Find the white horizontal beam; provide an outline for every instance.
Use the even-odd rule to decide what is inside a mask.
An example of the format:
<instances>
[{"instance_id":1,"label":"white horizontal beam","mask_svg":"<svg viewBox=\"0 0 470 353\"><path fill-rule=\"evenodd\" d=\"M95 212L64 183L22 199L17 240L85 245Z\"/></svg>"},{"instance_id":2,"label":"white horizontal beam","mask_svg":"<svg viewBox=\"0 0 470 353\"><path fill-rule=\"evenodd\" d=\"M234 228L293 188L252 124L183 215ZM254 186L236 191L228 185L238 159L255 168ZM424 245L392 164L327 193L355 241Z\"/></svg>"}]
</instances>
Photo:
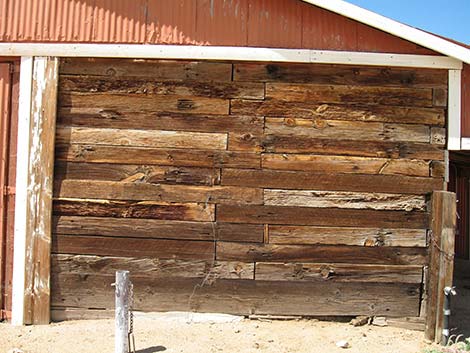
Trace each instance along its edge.
<instances>
[{"instance_id":1,"label":"white horizontal beam","mask_svg":"<svg viewBox=\"0 0 470 353\"><path fill-rule=\"evenodd\" d=\"M158 59L215 60L258 61L278 62L335 64L354 65L367 65L378 66L452 69L459 70L463 66L461 61L446 56L435 56L377 53L309 50L305 49L283 49L239 47L193 46L163 45L87 44L28 43L0 43L0 56L45 56L68 57L100 57Z\"/></svg>"},{"instance_id":2,"label":"white horizontal beam","mask_svg":"<svg viewBox=\"0 0 470 353\"><path fill-rule=\"evenodd\" d=\"M325 9L378 29L398 37L412 42L435 51L444 55L449 56L470 64L470 49L434 35L410 26L406 25L342 0L302 0L305 2Z\"/></svg>"}]
</instances>

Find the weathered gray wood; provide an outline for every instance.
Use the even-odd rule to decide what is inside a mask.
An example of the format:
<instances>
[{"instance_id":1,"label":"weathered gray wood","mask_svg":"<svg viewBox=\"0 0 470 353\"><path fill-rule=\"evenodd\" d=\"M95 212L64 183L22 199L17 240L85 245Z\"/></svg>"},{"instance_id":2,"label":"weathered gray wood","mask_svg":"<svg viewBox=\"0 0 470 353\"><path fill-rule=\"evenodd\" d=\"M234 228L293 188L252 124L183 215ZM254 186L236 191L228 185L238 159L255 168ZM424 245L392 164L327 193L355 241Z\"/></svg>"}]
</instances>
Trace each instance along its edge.
<instances>
[{"instance_id":1,"label":"weathered gray wood","mask_svg":"<svg viewBox=\"0 0 470 353\"><path fill-rule=\"evenodd\" d=\"M193 202L206 203L226 203L263 204L263 193L261 189L226 186L215 186L211 187L203 186L170 185L122 182L93 181L88 180L64 180L55 185L54 194L56 198L73 198L90 199L113 200L130 200L160 202L180 202L189 203Z\"/></svg>"},{"instance_id":2,"label":"weathered gray wood","mask_svg":"<svg viewBox=\"0 0 470 353\"><path fill-rule=\"evenodd\" d=\"M149 311L166 311L170 310L229 313L242 315L257 314L292 315L365 315L369 316L382 315L401 317L418 315L419 284L367 283L312 283L304 282L236 280L217 280L213 283L201 286L201 279L154 279L133 277L134 290L136 294L135 305L136 310ZM113 281L113 276L82 276L75 274L59 274L53 276L53 300L52 304L55 309L76 307L83 308L110 308L112 304L112 289L110 285Z\"/></svg>"},{"instance_id":3,"label":"weathered gray wood","mask_svg":"<svg viewBox=\"0 0 470 353\"><path fill-rule=\"evenodd\" d=\"M426 229L395 229L373 228L327 227L301 226L269 225L269 242L273 244L293 244L291 245L310 244L349 245L362 246L387 246L410 247L426 247Z\"/></svg>"},{"instance_id":4,"label":"weathered gray wood","mask_svg":"<svg viewBox=\"0 0 470 353\"><path fill-rule=\"evenodd\" d=\"M130 271L133 277L164 278L206 278L212 281L216 279L254 279L254 263L239 262L192 260L165 259L151 258L116 257L102 256L78 255L56 254L52 256L52 272L59 274L106 275L110 275L116 271L123 268Z\"/></svg>"},{"instance_id":5,"label":"weathered gray wood","mask_svg":"<svg viewBox=\"0 0 470 353\"><path fill-rule=\"evenodd\" d=\"M80 208L69 208L62 202L59 206L55 204L55 215L53 223L53 233L69 235L95 235L119 237L150 238L189 240L219 240L249 242L263 242L264 225L257 225L230 223L195 222L168 220L158 220L149 218L159 218L153 212L143 213L141 218L110 218L119 215L114 214L107 217L96 217L99 213L94 204L88 202L83 213ZM137 217L141 215L129 212L127 215ZM94 216L86 217L87 213ZM69 214L70 216L63 215L59 214Z\"/></svg>"},{"instance_id":6,"label":"weathered gray wood","mask_svg":"<svg viewBox=\"0 0 470 353\"><path fill-rule=\"evenodd\" d=\"M401 210L410 211L417 210L422 211L426 210L426 201L424 196L406 195L378 193L338 192L310 190L294 190L264 189L264 204L274 206L290 206L313 207L330 207L360 209L391 210Z\"/></svg>"},{"instance_id":7,"label":"weathered gray wood","mask_svg":"<svg viewBox=\"0 0 470 353\"><path fill-rule=\"evenodd\" d=\"M363 265L347 264L325 263L272 263L256 262L256 280L282 281L339 282L363 282L386 283L416 283L420 284L422 280L422 266L384 265Z\"/></svg>"},{"instance_id":8,"label":"weathered gray wood","mask_svg":"<svg viewBox=\"0 0 470 353\"><path fill-rule=\"evenodd\" d=\"M327 263L371 264L392 265L417 265L422 266L427 262L426 249L422 248L375 247L340 246L326 245L287 245L265 244L249 244L225 242L217 242L217 259L226 261L265 262L304 262Z\"/></svg>"},{"instance_id":9,"label":"weathered gray wood","mask_svg":"<svg viewBox=\"0 0 470 353\"><path fill-rule=\"evenodd\" d=\"M58 126L56 134L56 139L58 144L88 144L97 145L120 146L145 147L154 148L176 148L225 150L227 147L227 135L215 133L187 132L152 130L121 129L74 127L70 127Z\"/></svg>"},{"instance_id":10,"label":"weathered gray wood","mask_svg":"<svg viewBox=\"0 0 470 353\"><path fill-rule=\"evenodd\" d=\"M129 271L116 271L115 290L115 353L129 353L129 347L128 332L129 326L129 313L131 296L132 296L130 289L131 284L129 277Z\"/></svg>"},{"instance_id":11,"label":"weathered gray wood","mask_svg":"<svg viewBox=\"0 0 470 353\"><path fill-rule=\"evenodd\" d=\"M262 170L239 169L223 168L221 184L226 185L298 190L299 189L309 189L337 191L366 192L377 192L401 194L413 194L420 195L429 193L435 190L442 190L443 186L443 180L439 178L419 177L413 177L394 175L372 175L350 174L338 174L323 172L313 173L298 171Z\"/></svg>"},{"instance_id":12,"label":"weathered gray wood","mask_svg":"<svg viewBox=\"0 0 470 353\"><path fill-rule=\"evenodd\" d=\"M217 220L224 222L243 223L262 224L295 225L333 226L342 227L370 227L393 228L416 229L426 229L429 223L429 217L427 213L423 212L384 211L326 208L296 207L282 206L236 205L225 205L221 204L216 206Z\"/></svg>"}]
</instances>

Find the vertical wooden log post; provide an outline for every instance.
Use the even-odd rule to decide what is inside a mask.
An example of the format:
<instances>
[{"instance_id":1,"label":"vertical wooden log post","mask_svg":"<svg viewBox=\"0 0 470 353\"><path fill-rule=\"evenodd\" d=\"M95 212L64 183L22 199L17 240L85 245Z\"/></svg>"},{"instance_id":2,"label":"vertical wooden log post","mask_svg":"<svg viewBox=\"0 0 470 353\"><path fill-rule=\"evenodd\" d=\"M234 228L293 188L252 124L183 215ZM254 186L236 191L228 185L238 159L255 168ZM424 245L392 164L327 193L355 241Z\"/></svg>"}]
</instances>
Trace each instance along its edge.
<instances>
[{"instance_id":1,"label":"vertical wooden log post","mask_svg":"<svg viewBox=\"0 0 470 353\"><path fill-rule=\"evenodd\" d=\"M453 280L454 251L456 219L456 197L454 193L439 191L433 192L431 218L432 216L432 235L430 241L429 277L427 288L426 328L425 333L426 338L430 340L440 341L442 333L444 294L444 288L447 286L452 286Z\"/></svg>"},{"instance_id":2,"label":"vertical wooden log post","mask_svg":"<svg viewBox=\"0 0 470 353\"><path fill-rule=\"evenodd\" d=\"M48 324L50 320L50 261L54 152L59 58L41 57L34 57L32 64L32 78L30 86L30 107L22 107L25 116L19 118L25 120L18 137L18 164L17 187L17 197L16 209L20 211L15 216L15 252L14 271L14 298L13 320L15 324Z\"/></svg>"},{"instance_id":3,"label":"vertical wooden log post","mask_svg":"<svg viewBox=\"0 0 470 353\"><path fill-rule=\"evenodd\" d=\"M115 286L115 353L128 353L129 351L128 331L129 325L129 290L130 286L129 279L129 271L116 271Z\"/></svg>"}]
</instances>

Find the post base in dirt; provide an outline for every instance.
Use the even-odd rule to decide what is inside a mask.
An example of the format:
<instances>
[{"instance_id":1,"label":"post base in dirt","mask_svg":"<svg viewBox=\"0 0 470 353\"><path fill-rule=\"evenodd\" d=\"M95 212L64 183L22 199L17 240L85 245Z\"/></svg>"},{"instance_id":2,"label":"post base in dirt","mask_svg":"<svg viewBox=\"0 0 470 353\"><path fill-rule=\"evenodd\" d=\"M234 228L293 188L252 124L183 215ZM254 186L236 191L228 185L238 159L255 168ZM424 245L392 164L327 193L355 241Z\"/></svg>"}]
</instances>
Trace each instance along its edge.
<instances>
[{"instance_id":1,"label":"post base in dirt","mask_svg":"<svg viewBox=\"0 0 470 353\"><path fill-rule=\"evenodd\" d=\"M129 351L128 331L129 325L129 271L116 271L115 288L115 353L128 353Z\"/></svg>"}]
</instances>

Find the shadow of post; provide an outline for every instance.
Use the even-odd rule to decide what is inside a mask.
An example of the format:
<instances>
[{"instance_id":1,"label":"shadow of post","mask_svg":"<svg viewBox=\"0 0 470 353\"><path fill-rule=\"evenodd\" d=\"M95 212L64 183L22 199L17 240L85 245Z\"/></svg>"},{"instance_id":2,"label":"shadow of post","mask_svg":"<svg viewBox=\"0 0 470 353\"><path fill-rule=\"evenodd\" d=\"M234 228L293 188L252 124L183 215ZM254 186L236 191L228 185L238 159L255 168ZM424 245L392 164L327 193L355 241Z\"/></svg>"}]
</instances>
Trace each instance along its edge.
<instances>
[{"instance_id":1,"label":"shadow of post","mask_svg":"<svg viewBox=\"0 0 470 353\"><path fill-rule=\"evenodd\" d=\"M162 352L167 350L167 348L163 346L154 346L143 349L137 350L136 349L136 353L149 353Z\"/></svg>"}]
</instances>

